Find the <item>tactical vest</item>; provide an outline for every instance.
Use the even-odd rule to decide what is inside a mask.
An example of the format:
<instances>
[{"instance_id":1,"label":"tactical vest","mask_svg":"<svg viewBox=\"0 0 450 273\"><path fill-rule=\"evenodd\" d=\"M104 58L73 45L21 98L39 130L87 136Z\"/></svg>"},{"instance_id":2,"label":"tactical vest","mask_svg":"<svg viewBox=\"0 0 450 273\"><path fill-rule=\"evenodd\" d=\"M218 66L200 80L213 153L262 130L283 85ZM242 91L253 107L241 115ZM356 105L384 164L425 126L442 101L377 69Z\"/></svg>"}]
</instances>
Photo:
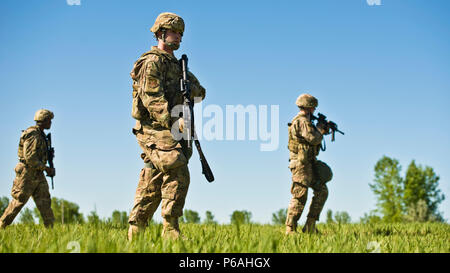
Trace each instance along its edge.
<instances>
[{"instance_id":1,"label":"tactical vest","mask_svg":"<svg viewBox=\"0 0 450 273\"><path fill-rule=\"evenodd\" d=\"M37 127L39 126L32 126L27 129L23 131L19 141L18 153L18 157L21 162L25 163L25 159L26 159L24 152L24 144L27 139L28 138L33 135L39 135L43 138L44 144L39 147L37 147L37 151L36 151L41 162L45 163L47 160L47 153L45 144L46 142L45 134Z\"/></svg>"},{"instance_id":2,"label":"tactical vest","mask_svg":"<svg viewBox=\"0 0 450 273\"><path fill-rule=\"evenodd\" d=\"M143 120L148 118L149 114L147 110L144 106L141 99L140 100L139 92L141 92L141 88L140 79L142 75L143 71L142 67L144 63L150 52L147 52L142 55L135 63L131 73L130 74L132 78L133 82L132 87L132 94L133 98L132 105L132 117L137 120Z\"/></svg>"},{"instance_id":3,"label":"tactical vest","mask_svg":"<svg viewBox=\"0 0 450 273\"><path fill-rule=\"evenodd\" d=\"M302 150L305 154L302 156L306 157L316 157L319 153L321 145L314 146L310 144L305 140L302 137L296 136L295 137L291 131L291 126L297 122L301 118L300 114L298 114L292 121L289 125L288 131L289 133L288 148L291 153L298 155L300 150Z\"/></svg>"},{"instance_id":4,"label":"tactical vest","mask_svg":"<svg viewBox=\"0 0 450 273\"><path fill-rule=\"evenodd\" d=\"M131 73L131 76L133 80L133 93L132 114L133 118L139 120L142 125L146 125L151 127L160 126L170 129L173 121L178 118L171 118L171 111L174 106L183 103L183 96L181 92L179 92L180 86L180 81L182 74L181 68L178 61L175 57L170 57L156 49L152 49L152 50L144 54L137 60ZM152 55L155 55L162 59L162 66L158 72L163 94L155 94L158 96L152 97L146 96L147 100L143 100L143 87L146 75L144 75L145 71L142 68L147 58ZM151 125L155 122L155 126Z\"/></svg>"},{"instance_id":5,"label":"tactical vest","mask_svg":"<svg viewBox=\"0 0 450 273\"><path fill-rule=\"evenodd\" d=\"M301 143L298 137L293 135L291 131L291 126L299 120L300 116L298 113L297 117L296 115L290 124L289 123L288 130L289 138L288 143L288 147L289 151L295 154L298 154L299 148L299 146Z\"/></svg>"}]
</instances>

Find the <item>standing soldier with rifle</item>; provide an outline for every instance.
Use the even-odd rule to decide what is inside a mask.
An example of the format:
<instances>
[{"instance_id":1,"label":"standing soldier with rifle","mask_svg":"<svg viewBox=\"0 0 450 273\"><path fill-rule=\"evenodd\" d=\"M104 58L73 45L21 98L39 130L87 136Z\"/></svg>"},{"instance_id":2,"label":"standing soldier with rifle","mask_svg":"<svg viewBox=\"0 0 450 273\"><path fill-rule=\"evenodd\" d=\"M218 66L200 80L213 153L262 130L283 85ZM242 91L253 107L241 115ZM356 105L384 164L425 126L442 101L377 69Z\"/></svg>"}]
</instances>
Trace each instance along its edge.
<instances>
[{"instance_id":1,"label":"standing soldier with rifle","mask_svg":"<svg viewBox=\"0 0 450 273\"><path fill-rule=\"evenodd\" d=\"M179 48L185 27L183 19L174 13L160 13L151 29L159 44L142 55L135 63L130 75L133 80L133 92L132 115L137 121L133 131L143 152L140 157L144 160L144 166L141 170L133 207L129 219L128 239L132 240L133 236L143 230L162 201L163 228L162 235L171 238L178 238L180 234L178 219L183 213L183 209L190 181L188 166L188 161L192 154L192 142L195 132L189 131L192 138L185 139L174 136L193 128L190 111L177 111L177 115L173 114L175 106L181 106L187 102L198 101L203 100L205 96L205 90L193 74L187 71L185 66L185 72L179 60L172 53ZM202 153L201 155L203 171L210 182L214 179Z\"/></svg>"},{"instance_id":2,"label":"standing soldier with rifle","mask_svg":"<svg viewBox=\"0 0 450 273\"><path fill-rule=\"evenodd\" d=\"M55 172L55 168L46 166L47 161L52 163L49 159L53 157L53 150L50 146L44 131L50 129L54 114L48 110L42 109L37 111L34 118L36 125L30 127L23 132L20 138L18 151L19 163L15 166L16 177L14 181L11 194L13 198L0 219L0 228L4 228L12 223L15 218L27 201L32 196L36 204L36 206L40 212L46 227L53 227L54 215L51 206L51 200L48 185L43 172L44 171L53 179Z\"/></svg>"},{"instance_id":3,"label":"standing soldier with rifle","mask_svg":"<svg viewBox=\"0 0 450 273\"><path fill-rule=\"evenodd\" d=\"M314 117L313 114L318 104L317 99L309 94L303 94L298 97L296 103L300 110L289 125L289 138L288 147L290 152L289 167L292 173L292 184L291 188L292 198L289 205L286 222L286 234L291 234L296 232L297 224L305 206L307 199L308 188L312 188L314 192L314 196L311 203L306 223L302 232L318 233L315 224L318 220L328 195L328 190L326 184L332 177L332 172L329 166L323 162L316 159L319 153L321 146L323 135L329 134L330 128L334 124L337 131L337 124L328 122L324 119L315 126L312 122Z\"/></svg>"}]
</instances>

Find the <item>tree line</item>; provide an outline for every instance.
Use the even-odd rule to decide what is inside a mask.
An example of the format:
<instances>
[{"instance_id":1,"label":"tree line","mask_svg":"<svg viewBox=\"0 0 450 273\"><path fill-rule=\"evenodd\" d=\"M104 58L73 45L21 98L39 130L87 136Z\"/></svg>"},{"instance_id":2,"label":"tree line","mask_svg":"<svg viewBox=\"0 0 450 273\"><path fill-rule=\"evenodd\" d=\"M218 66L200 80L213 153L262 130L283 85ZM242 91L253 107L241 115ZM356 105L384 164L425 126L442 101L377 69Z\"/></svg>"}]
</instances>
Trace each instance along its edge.
<instances>
[{"instance_id":1,"label":"tree line","mask_svg":"<svg viewBox=\"0 0 450 273\"><path fill-rule=\"evenodd\" d=\"M375 195L377 200L376 208L359 219L361 223L392 222L426 222L430 221L445 222L443 216L438 210L438 206L446 198L438 187L440 178L431 167L418 165L412 160L407 169L404 177L401 176L401 167L398 160L384 156L375 164L374 170L375 176L373 182L368 185ZM51 206L55 216L55 222L64 224L83 223L96 225L101 224L109 224L119 227L124 227L128 225L128 215L126 211L114 210L111 216L105 219L99 217L95 209L88 214L86 218L79 211L79 206L75 203L66 200L52 197ZM180 222L189 223L218 224L211 210L206 212L203 221L197 211L185 209ZM351 222L351 216L346 211L333 211L329 209L326 213L326 223L346 224ZM43 221L37 208L32 209L26 208L20 213L18 221L22 223L35 223L35 218L41 224ZM245 210L235 210L230 216L230 224L251 224L252 213ZM287 209L280 209L272 214L272 225L284 225L287 215ZM0 197L0 216L9 204L8 197ZM154 223L151 219L150 224Z\"/></svg>"},{"instance_id":2,"label":"tree line","mask_svg":"<svg viewBox=\"0 0 450 273\"><path fill-rule=\"evenodd\" d=\"M446 198L439 188L439 182L440 178L434 171L432 167L418 165L413 159L409 165L404 176L400 176L402 167L397 159L384 156L376 163L374 170L375 175L373 183L368 184L375 195L377 200L377 208L366 214L361 219L362 223L377 222L446 222L442 214L438 209L439 204Z\"/></svg>"},{"instance_id":3,"label":"tree line","mask_svg":"<svg viewBox=\"0 0 450 273\"><path fill-rule=\"evenodd\" d=\"M376 208L359 219L359 222L364 224L369 223L415 222L446 222L442 214L438 209L439 204L446 198L439 188L439 182L440 178L434 171L432 167L419 165L413 159L409 165L404 176L401 176L401 166L398 160L384 155L375 165L374 170L374 180L369 185L377 200ZM333 212L330 208L326 213L326 223L346 224L351 222L351 217L346 211L339 211ZM272 223L280 225L284 224L287 213L287 209L282 209L272 214Z\"/></svg>"},{"instance_id":4,"label":"tree line","mask_svg":"<svg viewBox=\"0 0 450 273\"><path fill-rule=\"evenodd\" d=\"M101 219L98 215L95 209L88 214L86 218L84 216L79 210L79 206L75 203L55 197L52 197L51 204L55 219L55 223L68 224L92 224L94 225L102 223L120 227L126 226L128 221L128 214L124 211L114 210L111 216L105 219ZM42 225L43 220L36 206L34 209L24 208L15 221L25 224L33 224L37 222ZM0 214L3 214L4 210L7 208L9 201L8 197L0 197Z\"/></svg>"},{"instance_id":5,"label":"tree line","mask_svg":"<svg viewBox=\"0 0 450 273\"><path fill-rule=\"evenodd\" d=\"M79 210L79 206L73 202L55 197L52 197L51 204L55 219L55 223L68 224L89 224L93 225L108 224L119 227L124 227L128 225L128 213L125 211L114 210L111 216L104 219L100 218L95 209L89 213L86 218ZM199 213L193 210L185 209L183 214L180 218L180 222L185 223L217 224L215 217L211 211L206 211L204 220L202 222ZM19 223L28 224L33 224L37 222L42 224L43 220L37 208L32 209L24 208L17 219ZM245 210L235 210L230 216L230 224L247 224L251 222L252 213ZM9 199L6 197L0 197L0 215L2 215L9 203ZM153 220L149 220L149 225L155 222Z\"/></svg>"}]
</instances>

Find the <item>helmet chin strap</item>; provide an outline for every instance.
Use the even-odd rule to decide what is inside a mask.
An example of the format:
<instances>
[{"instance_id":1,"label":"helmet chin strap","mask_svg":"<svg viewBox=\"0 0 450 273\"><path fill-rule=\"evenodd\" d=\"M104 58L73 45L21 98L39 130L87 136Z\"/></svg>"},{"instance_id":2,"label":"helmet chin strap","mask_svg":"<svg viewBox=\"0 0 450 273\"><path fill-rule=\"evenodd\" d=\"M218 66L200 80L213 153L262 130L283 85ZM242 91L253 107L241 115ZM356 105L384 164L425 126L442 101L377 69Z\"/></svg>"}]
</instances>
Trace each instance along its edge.
<instances>
[{"instance_id":1,"label":"helmet chin strap","mask_svg":"<svg viewBox=\"0 0 450 273\"><path fill-rule=\"evenodd\" d=\"M163 43L169 47L169 48L173 50L177 50L180 46L180 45L176 43L172 43L166 42L166 30L163 30L162 32L162 36L161 36Z\"/></svg>"},{"instance_id":2,"label":"helmet chin strap","mask_svg":"<svg viewBox=\"0 0 450 273\"><path fill-rule=\"evenodd\" d=\"M179 49L179 47L180 45L176 43L166 43L166 44L170 49L175 50Z\"/></svg>"},{"instance_id":3,"label":"helmet chin strap","mask_svg":"<svg viewBox=\"0 0 450 273\"><path fill-rule=\"evenodd\" d=\"M163 43L166 43L165 39L166 39L165 35L166 37L166 31L164 28L162 31L162 36L161 37L163 41Z\"/></svg>"}]
</instances>

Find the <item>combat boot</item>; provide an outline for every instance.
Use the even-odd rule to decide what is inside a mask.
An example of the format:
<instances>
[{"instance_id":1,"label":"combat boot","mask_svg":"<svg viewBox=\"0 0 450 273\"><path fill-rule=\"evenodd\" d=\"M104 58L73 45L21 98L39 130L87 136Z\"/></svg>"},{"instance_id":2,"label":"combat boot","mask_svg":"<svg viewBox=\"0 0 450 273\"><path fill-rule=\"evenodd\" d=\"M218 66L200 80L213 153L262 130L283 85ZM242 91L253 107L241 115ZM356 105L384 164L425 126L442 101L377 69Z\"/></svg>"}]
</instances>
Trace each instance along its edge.
<instances>
[{"instance_id":1,"label":"combat boot","mask_svg":"<svg viewBox=\"0 0 450 273\"><path fill-rule=\"evenodd\" d=\"M177 239L181 236L179 228L178 218L172 217L164 217L163 220L163 226L162 237L168 238L171 239Z\"/></svg>"},{"instance_id":2,"label":"combat boot","mask_svg":"<svg viewBox=\"0 0 450 273\"><path fill-rule=\"evenodd\" d=\"M286 227L286 231L285 234L288 235L297 233L297 225L298 217L292 216L293 215L288 215L285 222Z\"/></svg>"},{"instance_id":3,"label":"combat boot","mask_svg":"<svg viewBox=\"0 0 450 273\"><path fill-rule=\"evenodd\" d=\"M286 230L285 234L287 235L291 235L297 233L296 228L296 226L292 226L286 225Z\"/></svg>"},{"instance_id":4,"label":"combat boot","mask_svg":"<svg viewBox=\"0 0 450 273\"><path fill-rule=\"evenodd\" d=\"M305 233L312 233L319 234L319 232L316 227L316 220L313 218L307 218L305 225L302 230Z\"/></svg>"},{"instance_id":5,"label":"combat boot","mask_svg":"<svg viewBox=\"0 0 450 273\"><path fill-rule=\"evenodd\" d=\"M128 240L131 241L134 237L138 237L136 236L146 228L143 227L138 225L130 224L130 226L128 232Z\"/></svg>"}]
</instances>

